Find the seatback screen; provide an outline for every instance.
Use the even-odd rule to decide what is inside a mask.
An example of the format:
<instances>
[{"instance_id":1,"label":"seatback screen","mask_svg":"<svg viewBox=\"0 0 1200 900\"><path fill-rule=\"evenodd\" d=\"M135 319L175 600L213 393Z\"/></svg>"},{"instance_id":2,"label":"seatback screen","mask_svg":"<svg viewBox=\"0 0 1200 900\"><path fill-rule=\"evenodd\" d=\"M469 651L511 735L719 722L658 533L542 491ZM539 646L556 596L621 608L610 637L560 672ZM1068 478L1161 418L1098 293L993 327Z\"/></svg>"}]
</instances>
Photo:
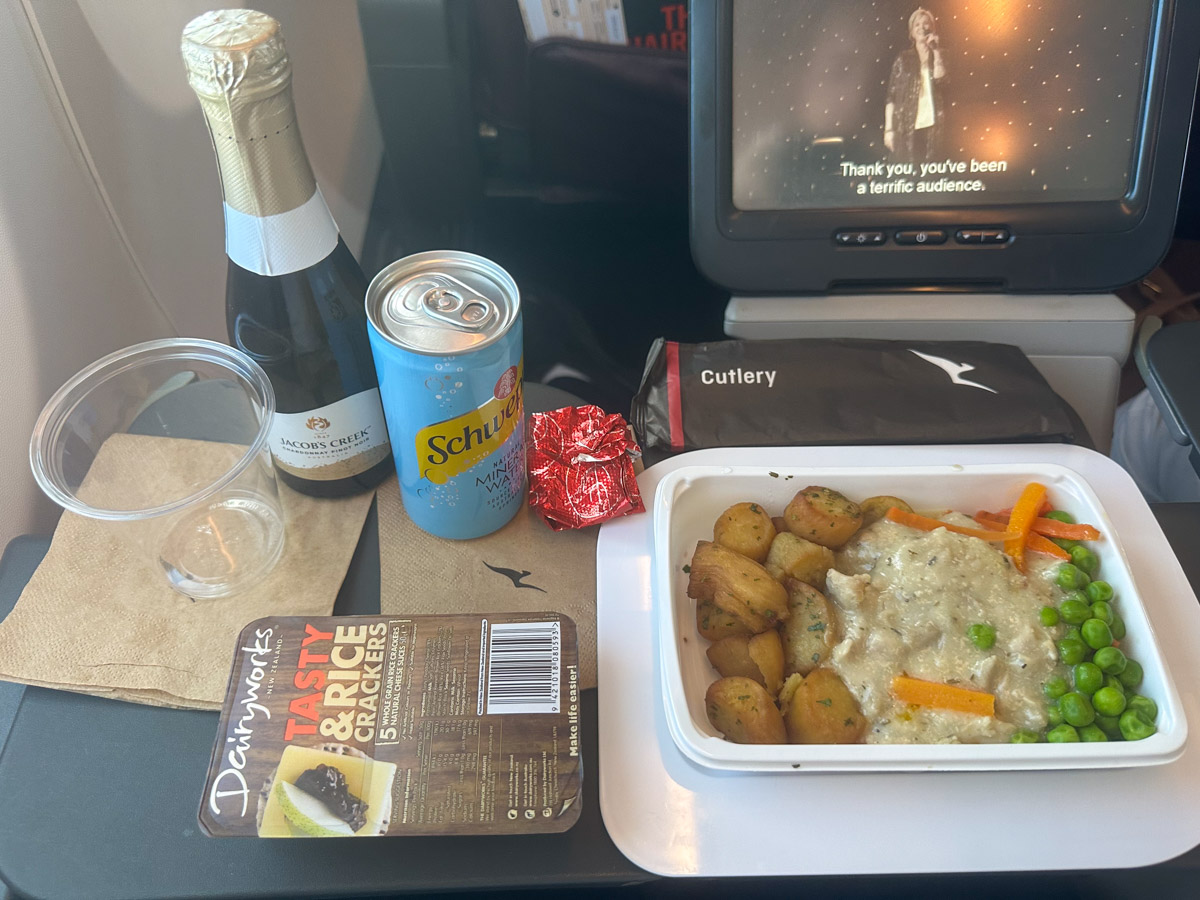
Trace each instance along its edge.
<instances>
[{"instance_id":1,"label":"seatback screen","mask_svg":"<svg viewBox=\"0 0 1200 900\"><path fill-rule=\"evenodd\" d=\"M733 4L732 103L732 189L734 206L742 210L923 207L1118 200L1129 193L1144 101L1155 0L928 0L921 6L909 0L742 0Z\"/></svg>"}]
</instances>

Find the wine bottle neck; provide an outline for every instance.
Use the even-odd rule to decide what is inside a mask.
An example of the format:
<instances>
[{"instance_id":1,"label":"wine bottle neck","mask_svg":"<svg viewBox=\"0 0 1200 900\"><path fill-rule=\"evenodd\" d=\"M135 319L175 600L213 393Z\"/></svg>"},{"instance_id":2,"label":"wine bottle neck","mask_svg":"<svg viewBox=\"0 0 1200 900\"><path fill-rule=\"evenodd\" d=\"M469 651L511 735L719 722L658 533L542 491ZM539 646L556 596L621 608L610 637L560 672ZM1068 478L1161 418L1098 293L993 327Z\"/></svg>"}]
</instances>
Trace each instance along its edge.
<instances>
[{"instance_id":1,"label":"wine bottle neck","mask_svg":"<svg viewBox=\"0 0 1200 900\"><path fill-rule=\"evenodd\" d=\"M227 256L240 267L262 275L282 275L314 265L332 252L338 242L338 229L317 185L298 130L290 82L273 91L247 97L232 89L219 96L200 97L215 151L224 197Z\"/></svg>"}]
</instances>

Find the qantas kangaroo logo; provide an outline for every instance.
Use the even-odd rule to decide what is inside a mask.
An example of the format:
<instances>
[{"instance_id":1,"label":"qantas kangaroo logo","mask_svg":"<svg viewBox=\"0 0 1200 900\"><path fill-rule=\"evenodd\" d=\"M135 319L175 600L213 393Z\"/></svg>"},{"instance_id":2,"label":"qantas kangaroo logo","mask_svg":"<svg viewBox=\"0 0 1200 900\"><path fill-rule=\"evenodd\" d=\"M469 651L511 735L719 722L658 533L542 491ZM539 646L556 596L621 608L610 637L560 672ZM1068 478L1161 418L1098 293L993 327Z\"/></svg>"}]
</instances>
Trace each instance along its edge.
<instances>
[{"instance_id":1,"label":"qantas kangaroo logo","mask_svg":"<svg viewBox=\"0 0 1200 900\"><path fill-rule=\"evenodd\" d=\"M519 588L533 589L545 593L545 590L532 584L525 584L521 581L532 574L529 570L518 572L516 570L505 568L492 566L484 561L484 565L491 570L507 577L513 582L514 587Z\"/></svg>"},{"instance_id":2,"label":"qantas kangaroo logo","mask_svg":"<svg viewBox=\"0 0 1200 900\"><path fill-rule=\"evenodd\" d=\"M949 360L910 349L910 352L943 370L950 376L952 383L977 388L995 394L996 390L980 383L962 378L962 374L972 371L976 368L974 365L965 363L956 363Z\"/></svg>"}]
</instances>

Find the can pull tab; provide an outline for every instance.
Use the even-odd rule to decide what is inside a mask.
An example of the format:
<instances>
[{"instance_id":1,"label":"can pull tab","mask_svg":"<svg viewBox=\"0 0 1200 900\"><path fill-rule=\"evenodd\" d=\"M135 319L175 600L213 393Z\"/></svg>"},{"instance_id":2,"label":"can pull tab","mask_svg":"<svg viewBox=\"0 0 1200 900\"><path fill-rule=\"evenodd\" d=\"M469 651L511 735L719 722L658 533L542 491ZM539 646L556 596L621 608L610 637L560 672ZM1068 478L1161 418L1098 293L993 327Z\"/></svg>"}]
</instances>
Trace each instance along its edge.
<instances>
[{"instance_id":1,"label":"can pull tab","mask_svg":"<svg viewBox=\"0 0 1200 900\"><path fill-rule=\"evenodd\" d=\"M486 327L497 314L495 303L476 292L459 280L447 275L439 273L427 278L433 284L422 294L421 305L425 313L432 318L463 330L479 331Z\"/></svg>"}]
</instances>

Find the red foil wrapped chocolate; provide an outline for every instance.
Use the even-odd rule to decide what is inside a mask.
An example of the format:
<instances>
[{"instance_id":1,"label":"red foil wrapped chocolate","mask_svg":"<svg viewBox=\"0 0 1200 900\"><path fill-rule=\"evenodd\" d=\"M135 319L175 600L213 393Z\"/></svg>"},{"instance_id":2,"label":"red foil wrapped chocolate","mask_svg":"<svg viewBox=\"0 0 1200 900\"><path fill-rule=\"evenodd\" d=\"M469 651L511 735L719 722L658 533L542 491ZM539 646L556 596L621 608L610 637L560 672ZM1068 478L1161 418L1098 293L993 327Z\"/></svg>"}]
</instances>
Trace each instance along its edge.
<instances>
[{"instance_id":1,"label":"red foil wrapped chocolate","mask_svg":"<svg viewBox=\"0 0 1200 900\"><path fill-rule=\"evenodd\" d=\"M584 527L645 510L637 484L634 462L642 454L623 417L618 414L607 414L597 406L586 405L531 414L528 457L530 480L529 504L555 530Z\"/></svg>"}]
</instances>

